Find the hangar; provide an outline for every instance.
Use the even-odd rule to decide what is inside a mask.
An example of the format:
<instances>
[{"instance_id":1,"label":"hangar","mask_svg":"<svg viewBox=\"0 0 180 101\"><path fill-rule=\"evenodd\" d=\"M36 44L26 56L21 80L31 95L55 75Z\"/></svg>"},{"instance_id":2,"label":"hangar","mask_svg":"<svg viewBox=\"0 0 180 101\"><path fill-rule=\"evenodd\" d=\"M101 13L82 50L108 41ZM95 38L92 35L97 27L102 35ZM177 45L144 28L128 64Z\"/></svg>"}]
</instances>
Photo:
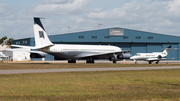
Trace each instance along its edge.
<instances>
[{"instance_id":1,"label":"hangar","mask_svg":"<svg viewBox=\"0 0 180 101\"><path fill-rule=\"evenodd\" d=\"M62 34L53 35L49 35L49 39L55 44L70 44L97 45L112 45L120 47L123 50L131 50L130 54L134 55L137 53L145 53L156 52L160 52L164 49L170 45L172 45L172 48L178 48L170 50L169 55L168 53L167 59L176 60L180 60L180 49L179 51L180 43L180 37L176 36L167 35L149 32L135 30L123 28L119 28L115 27L116 28L110 28L102 29L87 31L78 32ZM32 38L17 39L13 41L13 44L18 45L24 45L31 46L35 46L34 37L30 37ZM48 55L47 53L45 60L54 60L54 56ZM30 59L33 60L38 60L36 59Z\"/></svg>"}]
</instances>

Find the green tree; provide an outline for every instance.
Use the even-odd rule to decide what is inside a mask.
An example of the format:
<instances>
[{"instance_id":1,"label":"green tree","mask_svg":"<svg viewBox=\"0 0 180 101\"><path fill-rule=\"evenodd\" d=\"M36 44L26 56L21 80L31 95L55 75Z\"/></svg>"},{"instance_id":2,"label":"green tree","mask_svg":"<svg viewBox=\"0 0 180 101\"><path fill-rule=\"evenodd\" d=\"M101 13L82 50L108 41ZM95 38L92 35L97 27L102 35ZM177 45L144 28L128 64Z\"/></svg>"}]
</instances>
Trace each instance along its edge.
<instances>
[{"instance_id":1,"label":"green tree","mask_svg":"<svg viewBox=\"0 0 180 101\"><path fill-rule=\"evenodd\" d=\"M1 43L3 47L4 43L3 45L4 41L7 39L7 36L5 36L0 39L0 45Z\"/></svg>"},{"instance_id":2,"label":"green tree","mask_svg":"<svg viewBox=\"0 0 180 101\"><path fill-rule=\"evenodd\" d=\"M13 38L9 38L7 41L7 36L4 36L4 37L0 39L0 43L2 46L7 45L8 48L11 48L12 42L14 39Z\"/></svg>"},{"instance_id":3,"label":"green tree","mask_svg":"<svg viewBox=\"0 0 180 101\"><path fill-rule=\"evenodd\" d=\"M12 42L14 39L12 38L8 38L10 39L6 40L6 44L8 48L11 48Z\"/></svg>"}]
</instances>

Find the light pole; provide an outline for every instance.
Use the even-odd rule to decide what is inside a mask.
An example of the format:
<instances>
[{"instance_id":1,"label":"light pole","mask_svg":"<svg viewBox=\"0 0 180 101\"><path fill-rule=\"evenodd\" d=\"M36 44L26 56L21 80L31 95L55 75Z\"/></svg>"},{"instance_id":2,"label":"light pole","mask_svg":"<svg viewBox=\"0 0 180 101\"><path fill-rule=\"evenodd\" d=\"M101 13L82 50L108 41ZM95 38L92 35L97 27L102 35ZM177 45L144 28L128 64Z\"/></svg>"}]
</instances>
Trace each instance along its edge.
<instances>
[{"instance_id":1,"label":"light pole","mask_svg":"<svg viewBox=\"0 0 180 101\"><path fill-rule=\"evenodd\" d=\"M99 23L98 28L99 30L100 25L101 25L103 24Z\"/></svg>"}]
</instances>

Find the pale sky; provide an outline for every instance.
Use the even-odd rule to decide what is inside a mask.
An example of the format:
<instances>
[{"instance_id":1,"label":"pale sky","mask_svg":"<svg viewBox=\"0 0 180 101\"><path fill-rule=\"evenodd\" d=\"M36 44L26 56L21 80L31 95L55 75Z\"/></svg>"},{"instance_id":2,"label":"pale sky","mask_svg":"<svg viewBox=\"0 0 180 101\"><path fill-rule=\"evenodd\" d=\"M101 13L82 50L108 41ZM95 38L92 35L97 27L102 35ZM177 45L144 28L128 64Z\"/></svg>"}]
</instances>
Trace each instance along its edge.
<instances>
[{"instance_id":1,"label":"pale sky","mask_svg":"<svg viewBox=\"0 0 180 101\"><path fill-rule=\"evenodd\" d=\"M171 35L180 36L180 0L0 0L0 38L6 36L9 38L19 39L23 38L34 37L33 24L33 17L43 17L42 22L48 35L61 34L68 33L68 27L70 27L69 32L73 33L74 32L78 32L85 31L94 30L98 29L98 24L101 23L100 29L116 27L131 29L137 30L157 33Z\"/></svg>"}]
</instances>

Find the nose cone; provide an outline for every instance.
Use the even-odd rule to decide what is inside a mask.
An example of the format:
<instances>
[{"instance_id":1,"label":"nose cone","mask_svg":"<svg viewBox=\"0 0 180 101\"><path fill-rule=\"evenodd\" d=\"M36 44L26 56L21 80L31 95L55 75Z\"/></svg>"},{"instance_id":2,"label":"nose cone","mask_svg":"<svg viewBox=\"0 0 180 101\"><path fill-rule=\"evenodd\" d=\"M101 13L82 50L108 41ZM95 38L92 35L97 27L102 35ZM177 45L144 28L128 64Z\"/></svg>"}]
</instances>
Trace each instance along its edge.
<instances>
[{"instance_id":1,"label":"nose cone","mask_svg":"<svg viewBox=\"0 0 180 101\"><path fill-rule=\"evenodd\" d=\"M130 58L130 59L134 59L134 56L133 56L131 57Z\"/></svg>"}]
</instances>

